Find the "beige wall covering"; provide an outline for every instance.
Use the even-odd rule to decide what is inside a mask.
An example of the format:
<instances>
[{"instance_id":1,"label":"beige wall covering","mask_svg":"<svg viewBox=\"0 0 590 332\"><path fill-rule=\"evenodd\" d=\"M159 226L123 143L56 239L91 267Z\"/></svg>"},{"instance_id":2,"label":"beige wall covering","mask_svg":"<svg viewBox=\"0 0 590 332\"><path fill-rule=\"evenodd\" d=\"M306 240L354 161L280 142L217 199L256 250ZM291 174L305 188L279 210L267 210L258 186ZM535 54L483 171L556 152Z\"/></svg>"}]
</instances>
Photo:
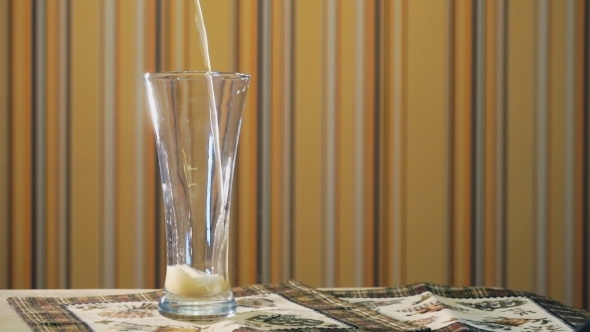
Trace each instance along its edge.
<instances>
[{"instance_id":1,"label":"beige wall covering","mask_svg":"<svg viewBox=\"0 0 590 332\"><path fill-rule=\"evenodd\" d=\"M590 306L589 141L589 10L587 1L355 0L202 0L214 71L241 71L253 75L244 115L233 195L231 261L233 285L298 279L313 286L394 286L423 281L446 284L499 286L539 293L576 306ZM189 0L0 0L0 288L35 288L162 287L165 268L163 213L152 127L146 109L142 74L148 71L205 69Z\"/></svg>"}]
</instances>

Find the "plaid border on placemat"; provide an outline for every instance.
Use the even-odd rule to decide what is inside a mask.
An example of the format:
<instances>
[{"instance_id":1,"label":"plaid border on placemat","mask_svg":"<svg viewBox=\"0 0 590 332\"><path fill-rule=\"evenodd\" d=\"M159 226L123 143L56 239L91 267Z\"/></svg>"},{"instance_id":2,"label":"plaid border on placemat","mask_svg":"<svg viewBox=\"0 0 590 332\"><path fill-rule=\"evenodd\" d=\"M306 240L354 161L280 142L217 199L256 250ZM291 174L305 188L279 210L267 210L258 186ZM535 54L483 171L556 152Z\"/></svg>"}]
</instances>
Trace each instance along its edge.
<instances>
[{"instance_id":1,"label":"plaid border on placemat","mask_svg":"<svg viewBox=\"0 0 590 332\"><path fill-rule=\"evenodd\" d=\"M366 290L337 290L323 291L338 298L385 298L406 297L421 294L425 292L431 292L432 294L448 298L461 299L477 299L507 297L525 297L530 299L543 308L549 313L563 322L570 327L575 328L581 325L590 319L590 312L564 305L557 301L528 292L507 290L507 289L483 287L456 287L425 283L418 283L402 287L392 288L385 288ZM436 331L452 331L465 330L466 327L473 331L478 330L471 326L461 323L456 323Z\"/></svg>"},{"instance_id":2,"label":"plaid border on placemat","mask_svg":"<svg viewBox=\"0 0 590 332\"><path fill-rule=\"evenodd\" d=\"M350 329L341 329L309 328L297 329L303 331L316 331L339 330L343 331L360 330L383 331L428 331L429 329L417 326L411 323L400 321L361 306L355 305L320 291L314 289L296 281L290 281L285 283L256 285L232 289L236 298L254 295L274 293L281 296L289 301L308 308L351 327ZM12 305L27 324L37 331L91 331L90 327L69 311L65 306L74 304L136 302L157 302L162 293L158 291L133 295L122 295L79 297L54 297L50 298L34 297L24 297L8 298L8 302Z\"/></svg>"},{"instance_id":3,"label":"plaid border on placemat","mask_svg":"<svg viewBox=\"0 0 590 332\"><path fill-rule=\"evenodd\" d=\"M17 297L7 298L8 303L13 306L21 318L31 327L36 331L91 331L90 327L88 326L75 315L66 309L66 305L77 304L104 303L129 302L139 302L144 301L153 302L157 302L162 294L161 290L147 293L124 295L94 296L84 297L53 297L49 298L39 297Z\"/></svg>"},{"instance_id":4,"label":"plaid border on placemat","mask_svg":"<svg viewBox=\"0 0 590 332\"><path fill-rule=\"evenodd\" d=\"M352 327L363 330L380 331L429 331L429 329L423 327L419 327L409 322L400 321L381 314L377 312L339 299L305 285L296 281L290 281L286 283L257 285L233 289L235 297L240 297L265 293L273 293L278 294L290 301L306 307ZM302 329L306 331L312 331L316 330L325 331L325 329Z\"/></svg>"}]
</instances>

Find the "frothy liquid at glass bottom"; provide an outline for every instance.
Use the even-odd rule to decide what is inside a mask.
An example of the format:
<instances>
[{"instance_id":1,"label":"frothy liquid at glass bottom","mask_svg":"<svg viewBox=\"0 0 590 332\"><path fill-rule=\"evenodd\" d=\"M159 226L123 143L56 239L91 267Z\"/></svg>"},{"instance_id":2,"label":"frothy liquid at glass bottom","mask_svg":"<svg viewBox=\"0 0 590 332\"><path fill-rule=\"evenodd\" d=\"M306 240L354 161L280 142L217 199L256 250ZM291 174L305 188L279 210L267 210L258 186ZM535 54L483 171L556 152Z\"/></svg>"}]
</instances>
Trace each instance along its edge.
<instances>
[{"instance_id":1,"label":"frothy liquid at glass bottom","mask_svg":"<svg viewBox=\"0 0 590 332\"><path fill-rule=\"evenodd\" d=\"M230 290L229 280L217 274L209 274L192 268L186 265L176 265L172 266L168 266L165 281L165 288L167 292L180 296L191 297L199 297L214 296L222 294Z\"/></svg>"}]
</instances>

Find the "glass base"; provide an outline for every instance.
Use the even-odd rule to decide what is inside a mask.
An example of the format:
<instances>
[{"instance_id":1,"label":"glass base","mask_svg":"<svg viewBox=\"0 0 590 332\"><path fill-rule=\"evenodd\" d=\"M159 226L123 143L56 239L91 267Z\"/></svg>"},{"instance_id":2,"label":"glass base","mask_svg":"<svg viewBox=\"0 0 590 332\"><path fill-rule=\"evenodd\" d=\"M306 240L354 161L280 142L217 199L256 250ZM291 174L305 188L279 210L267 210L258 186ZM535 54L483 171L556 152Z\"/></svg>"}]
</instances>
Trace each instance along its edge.
<instances>
[{"instance_id":1,"label":"glass base","mask_svg":"<svg viewBox=\"0 0 590 332\"><path fill-rule=\"evenodd\" d=\"M179 320L187 320L191 321L198 320L209 320L231 316L235 314L237 306L232 292L230 291L218 296L195 298L178 296L164 291L164 295L160 298L159 305L159 310L162 315L168 318Z\"/></svg>"}]
</instances>

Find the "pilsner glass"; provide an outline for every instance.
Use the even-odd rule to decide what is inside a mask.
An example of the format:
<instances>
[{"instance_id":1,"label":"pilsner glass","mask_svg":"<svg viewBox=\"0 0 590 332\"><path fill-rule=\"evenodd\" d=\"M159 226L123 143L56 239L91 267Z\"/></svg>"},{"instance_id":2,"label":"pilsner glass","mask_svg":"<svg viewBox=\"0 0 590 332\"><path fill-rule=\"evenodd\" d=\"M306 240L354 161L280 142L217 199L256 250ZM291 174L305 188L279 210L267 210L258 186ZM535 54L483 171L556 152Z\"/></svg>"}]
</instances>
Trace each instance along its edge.
<instances>
[{"instance_id":1,"label":"pilsner glass","mask_svg":"<svg viewBox=\"0 0 590 332\"><path fill-rule=\"evenodd\" d=\"M228 240L230 203L234 165L243 108L249 81L249 75L234 73L202 72L164 72L146 74L145 79L149 104L155 132L165 208L167 268L164 293L159 303L159 312L168 317L182 319L207 319L232 315L236 309L236 303L230 287L228 265Z\"/></svg>"}]
</instances>

